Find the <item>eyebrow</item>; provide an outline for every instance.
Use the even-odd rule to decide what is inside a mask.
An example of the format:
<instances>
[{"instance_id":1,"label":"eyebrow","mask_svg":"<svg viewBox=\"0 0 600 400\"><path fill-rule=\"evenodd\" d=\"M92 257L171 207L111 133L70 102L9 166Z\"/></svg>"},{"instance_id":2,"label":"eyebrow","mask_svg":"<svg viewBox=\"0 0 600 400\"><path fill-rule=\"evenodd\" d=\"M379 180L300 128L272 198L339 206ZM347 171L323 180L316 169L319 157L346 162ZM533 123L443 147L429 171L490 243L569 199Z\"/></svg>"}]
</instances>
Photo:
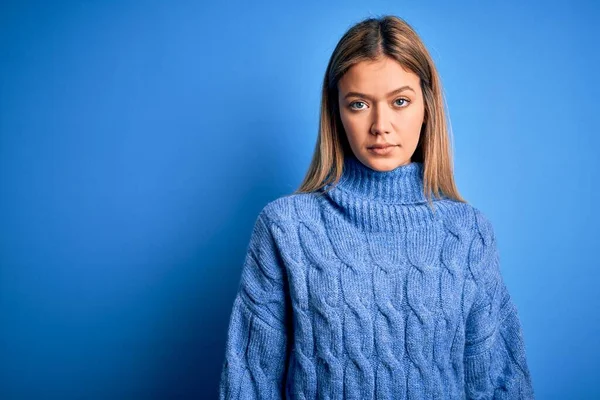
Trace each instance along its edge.
<instances>
[{"instance_id":1,"label":"eyebrow","mask_svg":"<svg viewBox=\"0 0 600 400\"><path fill-rule=\"evenodd\" d=\"M392 96L405 90L410 90L416 93L414 89L408 85L405 85L388 93L387 96L388 97ZM368 95L362 93L356 92L348 92L344 97L344 98L353 97L361 97L369 99L371 99L372 98Z\"/></svg>"}]
</instances>

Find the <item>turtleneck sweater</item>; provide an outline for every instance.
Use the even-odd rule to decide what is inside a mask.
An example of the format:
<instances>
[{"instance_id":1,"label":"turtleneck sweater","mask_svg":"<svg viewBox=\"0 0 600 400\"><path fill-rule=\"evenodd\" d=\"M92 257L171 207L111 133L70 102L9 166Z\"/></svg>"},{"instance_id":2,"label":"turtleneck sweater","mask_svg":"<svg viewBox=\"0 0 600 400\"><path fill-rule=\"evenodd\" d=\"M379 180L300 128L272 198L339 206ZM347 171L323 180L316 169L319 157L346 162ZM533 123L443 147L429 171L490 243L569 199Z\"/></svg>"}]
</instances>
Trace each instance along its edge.
<instances>
[{"instance_id":1,"label":"turtleneck sweater","mask_svg":"<svg viewBox=\"0 0 600 400\"><path fill-rule=\"evenodd\" d=\"M346 158L340 182L317 192L286 195L269 202L260 212L254 223L230 317L219 388L219 399L535 399L520 318L502 275L496 237L490 221L477 207L442 196L428 204L423 185L423 163L413 161L389 171L375 171L352 156Z\"/></svg>"}]
</instances>

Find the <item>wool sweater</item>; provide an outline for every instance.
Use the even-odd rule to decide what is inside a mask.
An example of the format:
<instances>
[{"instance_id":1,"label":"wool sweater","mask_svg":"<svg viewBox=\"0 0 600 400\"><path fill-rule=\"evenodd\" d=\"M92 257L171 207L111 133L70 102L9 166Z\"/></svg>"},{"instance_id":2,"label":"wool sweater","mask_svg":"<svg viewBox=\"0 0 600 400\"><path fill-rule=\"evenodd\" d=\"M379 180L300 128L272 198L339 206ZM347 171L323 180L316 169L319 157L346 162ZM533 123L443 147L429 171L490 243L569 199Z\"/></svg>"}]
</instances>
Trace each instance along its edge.
<instances>
[{"instance_id":1,"label":"wool sweater","mask_svg":"<svg viewBox=\"0 0 600 400\"><path fill-rule=\"evenodd\" d=\"M286 195L269 202L260 212L255 222L241 271L238 290L233 303L219 388L219 399L534 399L534 393L526 356L524 337L517 309L502 276L495 233L489 219L477 207L442 196L428 205L423 188L423 163L413 161L389 171L376 171L364 165L354 156L345 158L342 177L338 183L318 192Z\"/></svg>"}]
</instances>

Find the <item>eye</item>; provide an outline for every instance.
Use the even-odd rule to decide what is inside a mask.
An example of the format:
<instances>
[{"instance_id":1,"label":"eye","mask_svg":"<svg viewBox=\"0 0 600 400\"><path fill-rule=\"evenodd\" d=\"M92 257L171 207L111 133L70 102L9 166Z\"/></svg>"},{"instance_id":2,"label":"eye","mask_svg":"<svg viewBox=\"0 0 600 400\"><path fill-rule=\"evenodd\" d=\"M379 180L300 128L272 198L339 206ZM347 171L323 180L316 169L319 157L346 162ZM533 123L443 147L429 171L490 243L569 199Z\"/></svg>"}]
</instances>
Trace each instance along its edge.
<instances>
[{"instance_id":1,"label":"eye","mask_svg":"<svg viewBox=\"0 0 600 400\"><path fill-rule=\"evenodd\" d=\"M406 102L406 105L400 105L400 107L406 107L407 103L410 103L410 100L403 98L398 98L400 99L396 99L395 102L402 101ZM398 104L397 102L396 104Z\"/></svg>"},{"instance_id":2,"label":"eye","mask_svg":"<svg viewBox=\"0 0 600 400\"><path fill-rule=\"evenodd\" d=\"M361 110L365 108L364 105L366 104L362 101L355 101L349 104L349 108L353 110ZM401 108L402 108L406 107L410 102L411 101L405 98L399 98L393 102ZM359 105L363 105L362 107ZM398 102L403 102L401 103Z\"/></svg>"},{"instance_id":3,"label":"eye","mask_svg":"<svg viewBox=\"0 0 600 400\"><path fill-rule=\"evenodd\" d=\"M363 109L362 107L360 108L353 107L354 104L364 104L364 102L360 101L355 101L349 104L350 109L359 110Z\"/></svg>"}]
</instances>

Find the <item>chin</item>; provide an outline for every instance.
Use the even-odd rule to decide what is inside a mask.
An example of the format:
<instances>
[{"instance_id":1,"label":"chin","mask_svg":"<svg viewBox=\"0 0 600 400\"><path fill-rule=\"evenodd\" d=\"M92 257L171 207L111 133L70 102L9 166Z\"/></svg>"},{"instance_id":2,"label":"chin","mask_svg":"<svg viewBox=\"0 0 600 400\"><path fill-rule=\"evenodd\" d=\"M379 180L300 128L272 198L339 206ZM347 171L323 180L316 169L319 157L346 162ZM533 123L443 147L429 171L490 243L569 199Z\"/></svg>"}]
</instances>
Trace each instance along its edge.
<instances>
[{"instance_id":1,"label":"chin","mask_svg":"<svg viewBox=\"0 0 600 400\"><path fill-rule=\"evenodd\" d=\"M397 162L391 159L387 160L383 159L378 159L368 156L370 157L365 157L365 160L363 162L366 166L376 171L390 171L394 169Z\"/></svg>"},{"instance_id":2,"label":"chin","mask_svg":"<svg viewBox=\"0 0 600 400\"><path fill-rule=\"evenodd\" d=\"M406 164L411 161L406 162L396 159L388 158L390 159L382 158L375 158L371 156L367 157L367 161L366 165L372 169L381 172L385 172L393 170L399 166Z\"/></svg>"}]
</instances>

